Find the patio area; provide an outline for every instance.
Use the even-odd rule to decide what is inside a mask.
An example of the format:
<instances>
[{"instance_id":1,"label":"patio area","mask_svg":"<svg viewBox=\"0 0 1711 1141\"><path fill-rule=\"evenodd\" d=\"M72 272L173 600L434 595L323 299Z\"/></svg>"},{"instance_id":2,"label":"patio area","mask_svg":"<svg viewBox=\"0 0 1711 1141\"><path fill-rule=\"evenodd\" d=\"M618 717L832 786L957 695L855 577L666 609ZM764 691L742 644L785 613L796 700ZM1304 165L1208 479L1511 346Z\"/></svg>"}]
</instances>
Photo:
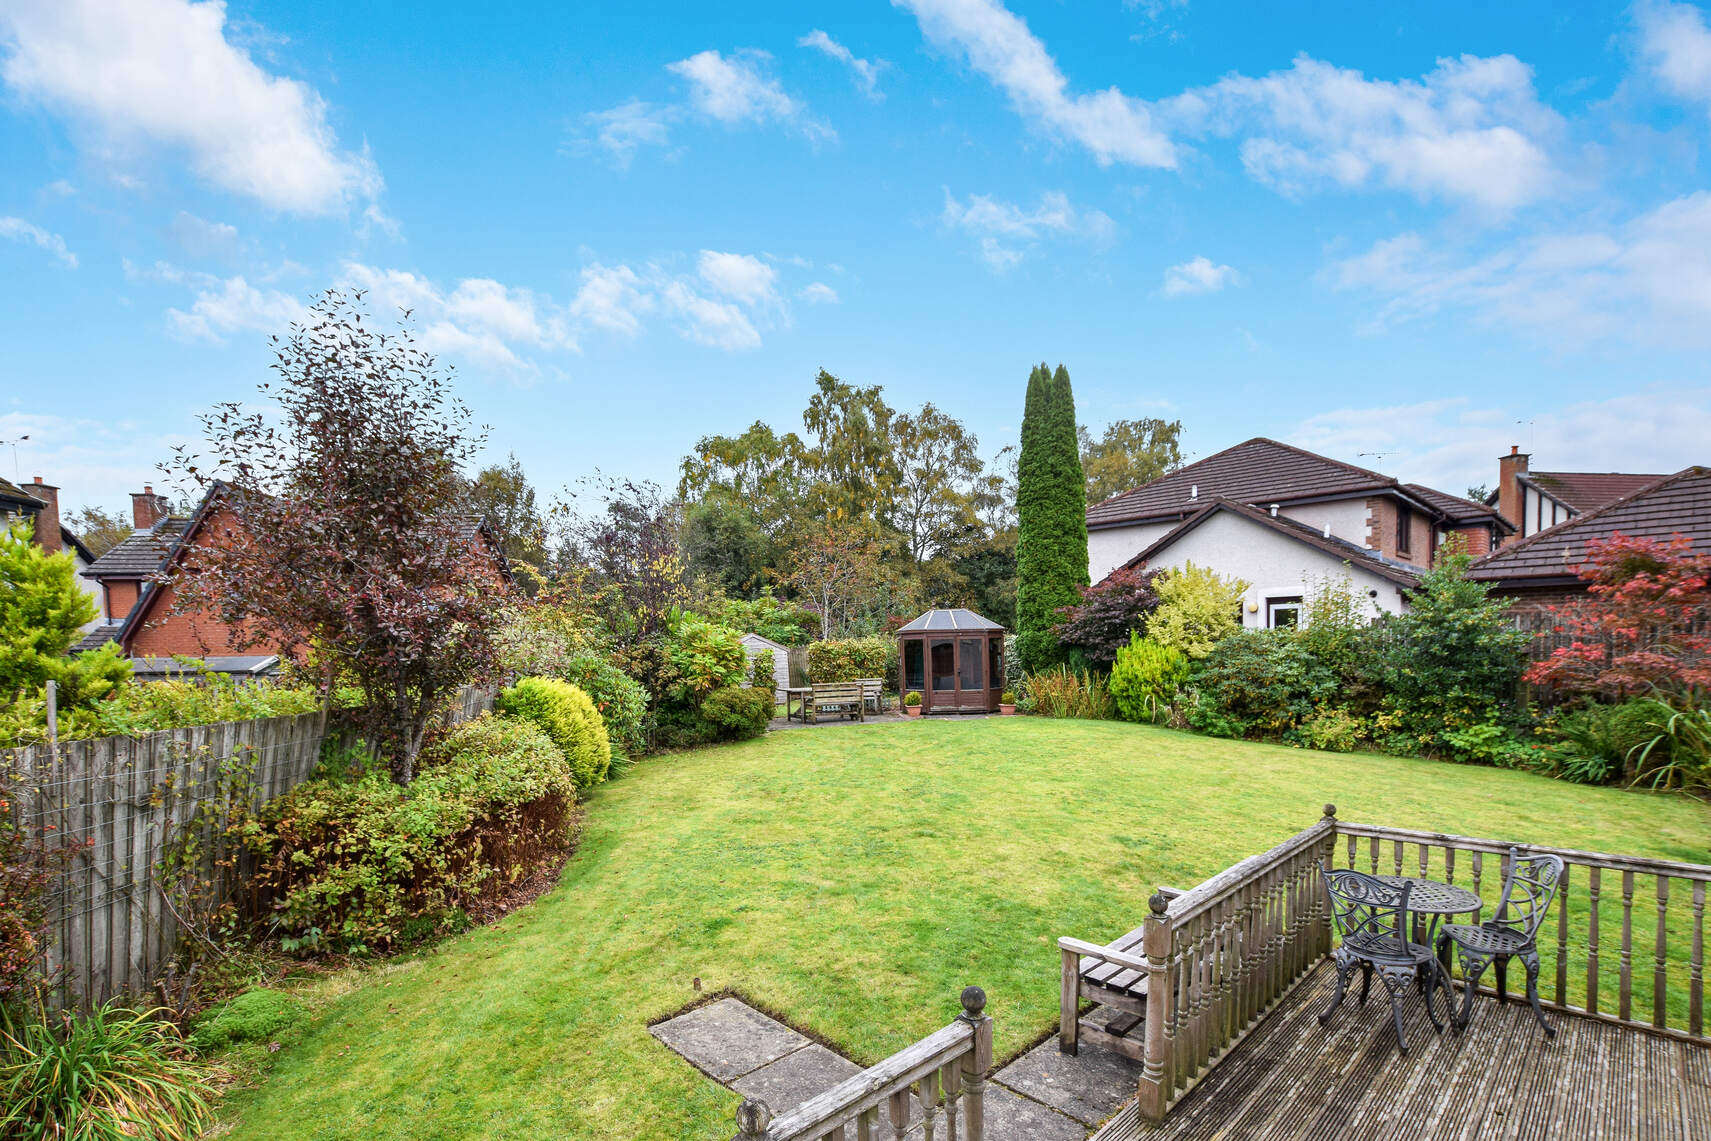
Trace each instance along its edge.
<instances>
[{"instance_id":1,"label":"patio area","mask_svg":"<svg viewBox=\"0 0 1711 1141\"><path fill-rule=\"evenodd\" d=\"M1318 1138L1507 1139L1519 1140L1656 1138L1686 1141L1703 1136L1711 1117L1711 1048L1583 1016L1551 1012L1557 1036L1547 1040L1523 1001L1482 999L1467 1031L1435 1033L1417 1001L1406 1008L1410 1053L1398 1052L1387 1003L1379 993L1362 1008L1350 999L1324 1028L1316 1022L1334 990L1335 972L1323 962L1155 1126L1142 1120L1133 1101L1095 1135L1095 1141Z\"/></svg>"}]
</instances>

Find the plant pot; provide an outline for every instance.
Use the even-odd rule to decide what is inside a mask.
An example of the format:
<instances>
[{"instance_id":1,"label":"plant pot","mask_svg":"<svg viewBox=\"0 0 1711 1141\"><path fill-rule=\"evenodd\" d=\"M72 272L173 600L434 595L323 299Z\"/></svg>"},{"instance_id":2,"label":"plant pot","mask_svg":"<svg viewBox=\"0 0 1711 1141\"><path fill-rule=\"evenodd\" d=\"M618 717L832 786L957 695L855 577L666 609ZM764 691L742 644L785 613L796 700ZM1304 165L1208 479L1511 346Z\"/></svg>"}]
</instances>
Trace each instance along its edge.
<instances>
[{"instance_id":1,"label":"plant pot","mask_svg":"<svg viewBox=\"0 0 1711 1141\"><path fill-rule=\"evenodd\" d=\"M906 715L912 717L920 717L924 709L920 706L912 706L904 705L903 709Z\"/></svg>"},{"instance_id":2,"label":"plant pot","mask_svg":"<svg viewBox=\"0 0 1711 1141\"><path fill-rule=\"evenodd\" d=\"M1014 715L1017 707L1013 704L1000 704L1000 714L1006 716Z\"/></svg>"}]
</instances>

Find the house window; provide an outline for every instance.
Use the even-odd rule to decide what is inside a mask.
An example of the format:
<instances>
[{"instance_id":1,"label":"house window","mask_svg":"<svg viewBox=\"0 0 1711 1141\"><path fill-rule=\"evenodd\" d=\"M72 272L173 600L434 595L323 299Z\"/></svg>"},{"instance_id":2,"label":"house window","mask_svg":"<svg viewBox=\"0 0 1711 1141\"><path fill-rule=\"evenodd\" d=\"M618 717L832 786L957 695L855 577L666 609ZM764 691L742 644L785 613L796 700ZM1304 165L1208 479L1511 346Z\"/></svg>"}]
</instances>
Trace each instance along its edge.
<instances>
[{"instance_id":1,"label":"house window","mask_svg":"<svg viewBox=\"0 0 1711 1141\"><path fill-rule=\"evenodd\" d=\"M1397 519L1396 549L1399 554L1406 554L1410 552L1413 515L1411 508L1401 505L1398 510Z\"/></svg>"},{"instance_id":2,"label":"house window","mask_svg":"<svg viewBox=\"0 0 1711 1141\"><path fill-rule=\"evenodd\" d=\"M1267 624L1269 628L1294 628L1300 626L1304 607L1302 596L1268 597L1266 601Z\"/></svg>"}]
</instances>

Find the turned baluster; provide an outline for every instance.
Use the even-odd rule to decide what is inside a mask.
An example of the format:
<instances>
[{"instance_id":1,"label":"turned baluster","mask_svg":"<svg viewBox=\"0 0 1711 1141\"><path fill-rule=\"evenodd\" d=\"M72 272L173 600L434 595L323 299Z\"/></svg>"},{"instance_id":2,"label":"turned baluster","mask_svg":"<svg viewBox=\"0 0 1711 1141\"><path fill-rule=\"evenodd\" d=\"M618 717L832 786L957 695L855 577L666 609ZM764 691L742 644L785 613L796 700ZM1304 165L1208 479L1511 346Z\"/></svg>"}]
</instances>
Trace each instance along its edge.
<instances>
[{"instance_id":1,"label":"turned baluster","mask_svg":"<svg viewBox=\"0 0 1711 1141\"><path fill-rule=\"evenodd\" d=\"M1692 902L1693 924L1690 965L1689 1006L1689 1033L1695 1036L1703 1035L1704 945L1704 925L1706 890L1705 880L1694 881Z\"/></svg>"},{"instance_id":2,"label":"turned baluster","mask_svg":"<svg viewBox=\"0 0 1711 1141\"><path fill-rule=\"evenodd\" d=\"M1657 878L1657 924L1654 953L1653 1004L1653 1026L1661 1029L1666 1026L1667 962L1667 916L1669 877L1660 874Z\"/></svg>"},{"instance_id":3,"label":"turned baluster","mask_svg":"<svg viewBox=\"0 0 1711 1141\"><path fill-rule=\"evenodd\" d=\"M910 1118L910 1090L904 1089L892 1093L889 1098L888 1113L895 1141L904 1141Z\"/></svg>"},{"instance_id":4,"label":"turned baluster","mask_svg":"<svg viewBox=\"0 0 1711 1141\"><path fill-rule=\"evenodd\" d=\"M918 1098L923 1120L922 1141L934 1141L936 1127L939 1110L939 1092L938 1071L932 1071L922 1077L918 1083Z\"/></svg>"},{"instance_id":5,"label":"turned baluster","mask_svg":"<svg viewBox=\"0 0 1711 1141\"><path fill-rule=\"evenodd\" d=\"M1590 1013L1598 1013L1599 965L1599 910L1601 869L1595 865L1589 867L1589 891L1587 993L1586 1009Z\"/></svg>"},{"instance_id":6,"label":"turned baluster","mask_svg":"<svg viewBox=\"0 0 1711 1141\"><path fill-rule=\"evenodd\" d=\"M959 1141L959 1103L961 1091L961 1071L960 1062L953 1061L942 1066L939 1071L939 1077L943 1093L943 1105L945 1117L944 1126L945 1141Z\"/></svg>"},{"instance_id":7,"label":"turned baluster","mask_svg":"<svg viewBox=\"0 0 1711 1141\"><path fill-rule=\"evenodd\" d=\"M1634 872L1625 870L1622 879L1622 903L1623 911L1619 966L1619 1017L1624 1021L1631 1020L1632 976L1632 918L1634 887Z\"/></svg>"}]
</instances>

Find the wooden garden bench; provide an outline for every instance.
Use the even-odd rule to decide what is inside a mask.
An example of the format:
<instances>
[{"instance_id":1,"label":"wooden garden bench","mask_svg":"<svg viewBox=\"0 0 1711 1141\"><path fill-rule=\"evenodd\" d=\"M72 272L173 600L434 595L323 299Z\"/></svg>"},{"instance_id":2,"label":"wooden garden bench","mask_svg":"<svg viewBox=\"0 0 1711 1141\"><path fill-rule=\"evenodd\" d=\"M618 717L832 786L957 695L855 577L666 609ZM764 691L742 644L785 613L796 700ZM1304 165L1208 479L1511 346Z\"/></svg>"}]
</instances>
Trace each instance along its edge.
<instances>
[{"instance_id":1,"label":"wooden garden bench","mask_svg":"<svg viewBox=\"0 0 1711 1141\"><path fill-rule=\"evenodd\" d=\"M1060 937L1062 979L1060 994L1060 1052L1074 1055L1083 1039L1138 1061L1142 1060L1143 1041L1127 1035L1144 1022L1146 1007L1146 968L1141 947L1145 924L1103 946L1070 937ZM1120 1012L1103 1025L1081 1016L1080 1007L1086 997ZM1160 888L1160 893L1168 900L1182 894L1178 889Z\"/></svg>"},{"instance_id":2,"label":"wooden garden bench","mask_svg":"<svg viewBox=\"0 0 1711 1141\"><path fill-rule=\"evenodd\" d=\"M864 684L860 681L812 684L805 709L805 720L809 723L816 723L821 714L836 714L865 721L865 699Z\"/></svg>"}]
</instances>

